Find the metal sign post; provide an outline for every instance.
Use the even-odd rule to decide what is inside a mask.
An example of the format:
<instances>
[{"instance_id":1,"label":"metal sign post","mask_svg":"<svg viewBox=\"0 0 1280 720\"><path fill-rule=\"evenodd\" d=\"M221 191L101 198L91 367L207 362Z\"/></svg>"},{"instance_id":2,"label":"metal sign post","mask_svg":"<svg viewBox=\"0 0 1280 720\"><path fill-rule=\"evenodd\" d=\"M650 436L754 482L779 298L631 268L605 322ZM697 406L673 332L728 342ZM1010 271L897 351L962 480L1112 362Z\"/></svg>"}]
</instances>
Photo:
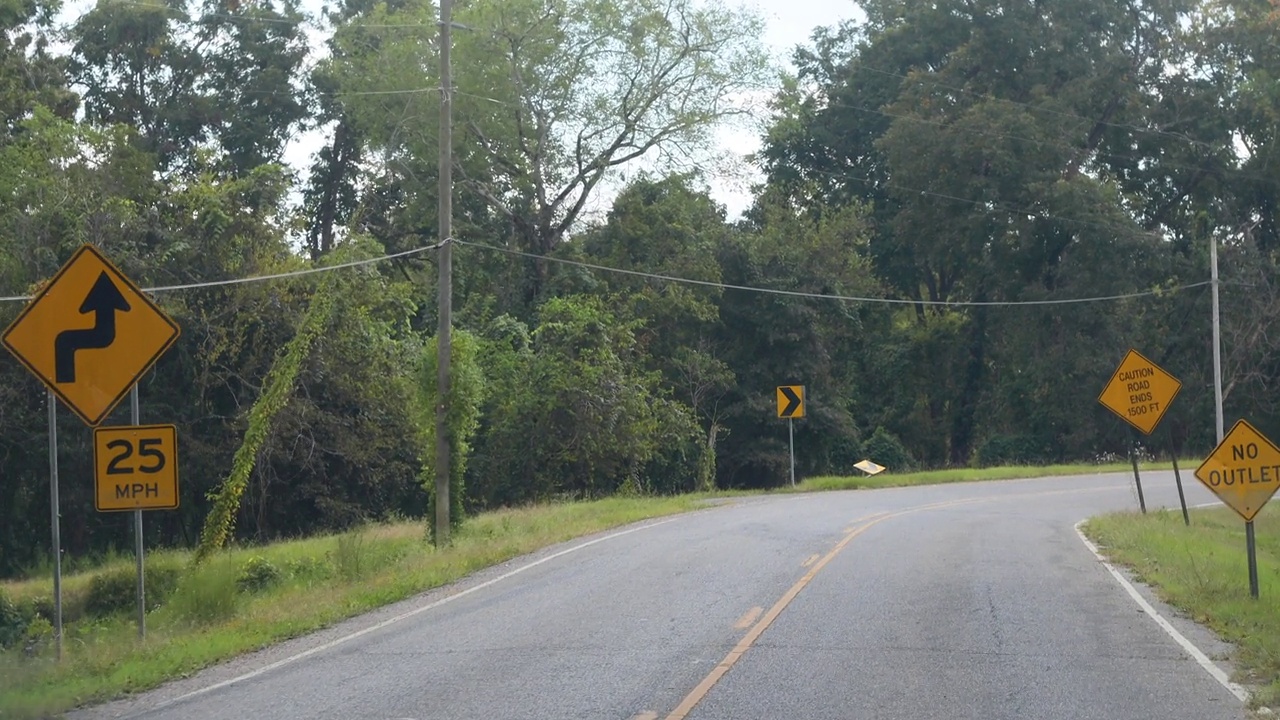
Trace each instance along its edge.
<instances>
[{"instance_id":1,"label":"metal sign post","mask_svg":"<svg viewBox=\"0 0 1280 720\"><path fill-rule=\"evenodd\" d=\"M1179 497L1181 509L1184 519L1184 524L1189 527L1189 516L1184 493L1183 484L1182 484L1176 451L1171 453L1173 469L1175 474L1175 479Z\"/></svg>"},{"instance_id":2,"label":"metal sign post","mask_svg":"<svg viewBox=\"0 0 1280 720\"><path fill-rule=\"evenodd\" d=\"M794 430L793 432L794 420L788 417L789 437L790 459L790 481L791 487L795 488L795 464L794 441Z\"/></svg>"},{"instance_id":3,"label":"metal sign post","mask_svg":"<svg viewBox=\"0 0 1280 720\"><path fill-rule=\"evenodd\" d=\"M61 660L63 639L61 577L60 519L59 498L56 411L57 400L52 390L47 390L50 474L52 547L53 552L54 634L57 660Z\"/></svg>"},{"instance_id":4,"label":"metal sign post","mask_svg":"<svg viewBox=\"0 0 1280 720\"><path fill-rule=\"evenodd\" d=\"M806 414L806 399L804 386L800 385L778 386L776 391L777 417L788 419L789 449L789 466L790 484L794 488L796 484L795 479L794 422L794 418L803 418Z\"/></svg>"},{"instance_id":5,"label":"metal sign post","mask_svg":"<svg viewBox=\"0 0 1280 720\"><path fill-rule=\"evenodd\" d=\"M137 617L138 635L139 639L145 639L146 630L145 609L144 553L143 530L143 516L141 508L134 510L135 550L137 569ZM132 388L130 393L131 413L131 425L136 426L140 425L140 413L137 383Z\"/></svg>"},{"instance_id":6,"label":"metal sign post","mask_svg":"<svg viewBox=\"0 0 1280 720\"><path fill-rule=\"evenodd\" d=\"M1196 477L1221 500L1237 512L1245 522L1248 569L1251 597L1259 598L1259 581L1256 560L1256 545L1253 520L1280 486L1280 449L1244 419L1240 418L1196 472Z\"/></svg>"},{"instance_id":7,"label":"metal sign post","mask_svg":"<svg viewBox=\"0 0 1280 720\"><path fill-rule=\"evenodd\" d=\"M1250 520L1245 523L1246 529L1246 543L1248 570L1251 597L1255 599L1259 599L1259 579L1256 556L1256 544L1254 528L1254 522Z\"/></svg>"},{"instance_id":8,"label":"metal sign post","mask_svg":"<svg viewBox=\"0 0 1280 720\"><path fill-rule=\"evenodd\" d=\"M1145 515L1146 509L1144 495L1140 479L1136 449L1137 443L1136 439L1129 444L1129 453L1133 469L1138 498L1141 511Z\"/></svg>"}]
</instances>

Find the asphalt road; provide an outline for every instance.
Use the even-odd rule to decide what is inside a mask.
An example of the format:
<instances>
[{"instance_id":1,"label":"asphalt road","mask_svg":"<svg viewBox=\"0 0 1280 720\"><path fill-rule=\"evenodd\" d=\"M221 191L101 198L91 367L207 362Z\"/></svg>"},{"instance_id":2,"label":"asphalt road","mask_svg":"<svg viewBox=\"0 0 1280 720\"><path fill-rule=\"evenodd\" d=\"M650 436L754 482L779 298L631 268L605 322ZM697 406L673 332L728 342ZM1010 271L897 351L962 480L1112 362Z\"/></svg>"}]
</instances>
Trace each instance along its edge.
<instances>
[{"instance_id":1,"label":"asphalt road","mask_svg":"<svg viewBox=\"0 0 1280 720\"><path fill-rule=\"evenodd\" d=\"M1074 524L1092 514L1137 506L1130 475L1105 475L748 499L587 539L514 561L447 588L129 699L74 713L83 720L123 717L184 720L580 719L585 720L959 719L1240 720L1244 705L1136 604L1075 533ZM1153 600L1156 609L1212 658L1228 651L1207 633ZM1171 473L1146 473L1148 506L1177 506ZM1213 500L1185 471L1189 503Z\"/></svg>"}]
</instances>

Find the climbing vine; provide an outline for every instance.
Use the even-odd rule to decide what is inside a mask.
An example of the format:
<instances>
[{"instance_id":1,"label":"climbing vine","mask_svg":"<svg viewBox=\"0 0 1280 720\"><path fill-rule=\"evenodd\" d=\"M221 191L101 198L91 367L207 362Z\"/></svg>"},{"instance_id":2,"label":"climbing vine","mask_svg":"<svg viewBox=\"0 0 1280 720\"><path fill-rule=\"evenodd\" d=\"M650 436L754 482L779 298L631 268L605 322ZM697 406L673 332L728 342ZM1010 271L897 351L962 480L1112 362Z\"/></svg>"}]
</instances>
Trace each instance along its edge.
<instances>
[{"instance_id":1,"label":"climbing vine","mask_svg":"<svg viewBox=\"0 0 1280 720\"><path fill-rule=\"evenodd\" d=\"M317 289L295 335L277 355L266 377L265 390L249 411L248 424L242 443L234 455L231 472L211 498L214 505L206 519L194 559L198 564L224 545L233 528L236 515L262 447L269 434L273 418L288 404L304 361L308 357L315 340L329 323L335 304L336 293L332 280L326 279Z\"/></svg>"}]
</instances>

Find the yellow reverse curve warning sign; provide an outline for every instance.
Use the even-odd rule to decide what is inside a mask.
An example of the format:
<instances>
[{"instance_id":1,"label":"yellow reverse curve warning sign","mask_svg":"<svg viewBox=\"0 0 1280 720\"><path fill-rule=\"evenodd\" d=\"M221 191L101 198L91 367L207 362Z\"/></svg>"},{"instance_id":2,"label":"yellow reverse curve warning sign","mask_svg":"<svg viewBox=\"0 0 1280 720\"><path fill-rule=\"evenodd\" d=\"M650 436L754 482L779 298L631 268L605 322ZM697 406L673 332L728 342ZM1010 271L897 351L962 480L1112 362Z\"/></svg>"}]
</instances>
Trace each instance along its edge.
<instances>
[{"instance_id":1,"label":"yellow reverse curve warning sign","mask_svg":"<svg viewBox=\"0 0 1280 720\"><path fill-rule=\"evenodd\" d=\"M2 336L3 344L89 426L97 426L137 381L176 340L180 328L93 246L84 244L32 300Z\"/></svg>"},{"instance_id":2,"label":"yellow reverse curve warning sign","mask_svg":"<svg viewBox=\"0 0 1280 720\"><path fill-rule=\"evenodd\" d=\"M1181 388L1180 381L1135 350L1130 349L1099 397L1099 402L1146 435L1152 432Z\"/></svg>"},{"instance_id":3,"label":"yellow reverse curve warning sign","mask_svg":"<svg viewBox=\"0 0 1280 720\"><path fill-rule=\"evenodd\" d=\"M1280 449L1245 420L1241 419L1232 428L1195 473L1196 477L1220 499L1243 517L1246 522L1252 520L1280 486Z\"/></svg>"},{"instance_id":4,"label":"yellow reverse curve warning sign","mask_svg":"<svg viewBox=\"0 0 1280 720\"><path fill-rule=\"evenodd\" d=\"M95 508L100 512L167 509L176 509L179 504L178 483L177 434L175 425L97 427L94 431Z\"/></svg>"},{"instance_id":5,"label":"yellow reverse curve warning sign","mask_svg":"<svg viewBox=\"0 0 1280 720\"><path fill-rule=\"evenodd\" d=\"M804 386L795 385L793 386L777 386L777 418L805 418L805 401Z\"/></svg>"}]
</instances>

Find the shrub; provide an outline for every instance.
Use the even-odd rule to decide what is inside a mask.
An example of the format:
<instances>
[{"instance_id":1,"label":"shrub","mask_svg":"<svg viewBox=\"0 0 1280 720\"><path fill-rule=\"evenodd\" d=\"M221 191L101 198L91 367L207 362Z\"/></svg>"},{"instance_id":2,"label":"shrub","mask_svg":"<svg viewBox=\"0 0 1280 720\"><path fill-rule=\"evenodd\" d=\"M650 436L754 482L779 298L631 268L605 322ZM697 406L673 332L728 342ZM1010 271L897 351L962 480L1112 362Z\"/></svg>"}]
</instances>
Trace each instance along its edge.
<instances>
[{"instance_id":1,"label":"shrub","mask_svg":"<svg viewBox=\"0 0 1280 720\"><path fill-rule=\"evenodd\" d=\"M24 638L28 623L16 605L3 590L0 590L0 648L11 648Z\"/></svg>"},{"instance_id":2,"label":"shrub","mask_svg":"<svg viewBox=\"0 0 1280 720\"><path fill-rule=\"evenodd\" d=\"M984 441L978 450L976 459L978 467L987 467L999 465L1026 465L1043 461L1049 453L1037 438L1031 435L1016 434L1014 435L995 435Z\"/></svg>"},{"instance_id":3,"label":"shrub","mask_svg":"<svg viewBox=\"0 0 1280 720\"><path fill-rule=\"evenodd\" d=\"M877 427L875 431L864 445L864 452L867 458L880 465L884 466L890 472L901 472L911 470L915 464L914 460L905 446L898 437L881 427Z\"/></svg>"},{"instance_id":4,"label":"shrub","mask_svg":"<svg viewBox=\"0 0 1280 720\"><path fill-rule=\"evenodd\" d=\"M252 556L241 566L237 582L239 589L246 592L257 592L275 585L281 580L283 574L281 569L262 556Z\"/></svg>"},{"instance_id":5,"label":"shrub","mask_svg":"<svg viewBox=\"0 0 1280 720\"><path fill-rule=\"evenodd\" d=\"M117 613L132 611L136 606L136 568L131 566L119 566L101 572L92 579L85 603L85 612L91 616L103 617ZM176 565L147 563L145 569L145 586L147 611L155 610L171 596L178 584L180 569Z\"/></svg>"},{"instance_id":6,"label":"shrub","mask_svg":"<svg viewBox=\"0 0 1280 720\"><path fill-rule=\"evenodd\" d=\"M291 559L286 562L286 569L290 577L296 580L307 581L329 579L333 573L333 566L324 559L311 556L305 556Z\"/></svg>"},{"instance_id":7,"label":"shrub","mask_svg":"<svg viewBox=\"0 0 1280 720\"><path fill-rule=\"evenodd\" d=\"M51 622L42 616L36 615L27 625L21 638L22 645L25 652L29 655L37 654L53 640L54 628Z\"/></svg>"}]
</instances>

